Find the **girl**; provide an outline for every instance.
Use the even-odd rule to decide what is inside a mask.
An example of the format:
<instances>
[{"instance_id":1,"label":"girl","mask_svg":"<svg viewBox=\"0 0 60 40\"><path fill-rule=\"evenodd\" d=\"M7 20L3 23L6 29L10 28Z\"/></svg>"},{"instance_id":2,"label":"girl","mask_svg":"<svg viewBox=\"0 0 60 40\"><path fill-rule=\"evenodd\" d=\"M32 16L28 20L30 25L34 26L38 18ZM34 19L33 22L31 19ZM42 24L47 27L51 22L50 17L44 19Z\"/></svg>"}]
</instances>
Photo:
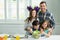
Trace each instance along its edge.
<instances>
[{"instance_id":1,"label":"girl","mask_svg":"<svg viewBox=\"0 0 60 40\"><path fill-rule=\"evenodd\" d=\"M41 37L42 36L46 35L44 36L48 37L52 34L52 30L50 25L49 20L44 20L41 25L41 35L42 33Z\"/></svg>"},{"instance_id":2,"label":"girl","mask_svg":"<svg viewBox=\"0 0 60 40\"><path fill-rule=\"evenodd\" d=\"M32 26L32 22L37 19L37 13L35 9L32 9L30 12L29 16L25 21L25 26L27 27L31 27Z\"/></svg>"},{"instance_id":3,"label":"girl","mask_svg":"<svg viewBox=\"0 0 60 40\"><path fill-rule=\"evenodd\" d=\"M25 27L26 35L29 35L31 33L29 32L33 30L30 30L32 26L32 22L35 20L37 20L37 13L35 9L31 9L30 12L29 16L25 21Z\"/></svg>"}]
</instances>

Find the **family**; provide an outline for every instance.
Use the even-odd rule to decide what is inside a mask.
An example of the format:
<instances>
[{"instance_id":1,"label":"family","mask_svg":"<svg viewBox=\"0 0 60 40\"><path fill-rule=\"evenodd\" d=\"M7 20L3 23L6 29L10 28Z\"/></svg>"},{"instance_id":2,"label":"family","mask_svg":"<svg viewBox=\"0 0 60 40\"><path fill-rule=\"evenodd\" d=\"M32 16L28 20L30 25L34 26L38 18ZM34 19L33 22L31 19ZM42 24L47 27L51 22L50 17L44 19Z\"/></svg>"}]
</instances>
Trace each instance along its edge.
<instances>
[{"instance_id":1,"label":"family","mask_svg":"<svg viewBox=\"0 0 60 40\"><path fill-rule=\"evenodd\" d=\"M28 12L30 13L28 18L26 18L25 23L25 30L27 35L32 35L33 32L37 30L41 33L39 34L43 34L43 35L48 37L52 34L53 30L55 27L55 23L52 13L49 12L47 8L47 5L45 1L41 1L39 5L40 7L38 11L38 13L36 9L32 9Z\"/></svg>"}]
</instances>

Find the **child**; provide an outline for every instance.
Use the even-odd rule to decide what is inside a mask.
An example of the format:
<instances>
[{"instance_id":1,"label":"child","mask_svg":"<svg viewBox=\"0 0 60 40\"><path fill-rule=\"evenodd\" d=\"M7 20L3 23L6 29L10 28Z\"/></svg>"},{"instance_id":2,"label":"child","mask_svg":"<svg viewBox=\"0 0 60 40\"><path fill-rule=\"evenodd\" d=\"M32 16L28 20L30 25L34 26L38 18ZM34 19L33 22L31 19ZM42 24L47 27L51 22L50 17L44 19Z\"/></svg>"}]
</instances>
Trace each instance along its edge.
<instances>
[{"instance_id":1,"label":"child","mask_svg":"<svg viewBox=\"0 0 60 40\"><path fill-rule=\"evenodd\" d=\"M39 28L40 24L38 20L35 20L34 22L33 20L32 27L27 27L25 30L29 33L26 33L32 35L33 32L37 30L40 31L40 26Z\"/></svg>"},{"instance_id":2,"label":"child","mask_svg":"<svg viewBox=\"0 0 60 40\"><path fill-rule=\"evenodd\" d=\"M35 20L37 20L37 13L35 9L34 9L30 10L30 12L29 16L25 21L25 27L29 26L30 28L32 26L32 22Z\"/></svg>"},{"instance_id":3,"label":"child","mask_svg":"<svg viewBox=\"0 0 60 40\"><path fill-rule=\"evenodd\" d=\"M46 35L44 36L48 37L52 34L52 30L50 24L48 20L44 20L41 25L41 34Z\"/></svg>"}]
</instances>

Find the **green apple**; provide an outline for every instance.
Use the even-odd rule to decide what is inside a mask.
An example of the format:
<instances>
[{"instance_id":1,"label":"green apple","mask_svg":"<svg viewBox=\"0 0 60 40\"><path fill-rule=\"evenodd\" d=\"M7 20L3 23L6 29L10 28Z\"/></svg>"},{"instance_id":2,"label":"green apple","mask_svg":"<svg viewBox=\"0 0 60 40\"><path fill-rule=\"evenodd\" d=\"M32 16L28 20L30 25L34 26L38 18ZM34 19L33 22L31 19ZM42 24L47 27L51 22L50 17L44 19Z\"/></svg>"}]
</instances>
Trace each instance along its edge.
<instances>
[{"instance_id":1,"label":"green apple","mask_svg":"<svg viewBox=\"0 0 60 40\"><path fill-rule=\"evenodd\" d=\"M33 32L32 35L34 38L39 38L39 31L37 30Z\"/></svg>"}]
</instances>

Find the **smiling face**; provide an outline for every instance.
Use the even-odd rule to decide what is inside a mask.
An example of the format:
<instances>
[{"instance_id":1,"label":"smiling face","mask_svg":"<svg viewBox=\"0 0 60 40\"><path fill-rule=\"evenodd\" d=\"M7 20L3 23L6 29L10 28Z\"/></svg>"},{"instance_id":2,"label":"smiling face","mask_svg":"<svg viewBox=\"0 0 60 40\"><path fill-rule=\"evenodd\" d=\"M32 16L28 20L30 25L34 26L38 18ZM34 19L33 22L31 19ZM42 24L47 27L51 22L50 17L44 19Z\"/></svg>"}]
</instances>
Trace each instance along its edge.
<instances>
[{"instance_id":1,"label":"smiling face","mask_svg":"<svg viewBox=\"0 0 60 40\"><path fill-rule=\"evenodd\" d=\"M46 3L42 3L41 5L40 3L40 8L43 13L46 12L47 7Z\"/></svg>"},{"instance_id":2,"label":"smiling face","mask_svg":"<svg viewBox=\"0 0 60 40\"><path fill-rule=\"evenodd\" d=\"M44 29L47 28L48 23L46 22L45 21L42 25L42 26Z\"/></svg>"},{"instance_id":3,"label":"smiling face","mask_svg":"<svg viewBox=\"0 0 60 40\"><path fill-rule=\"evenodd\" d=\"M36 10L33 10L32 13L32 17L36 17Z\"/></svg>"},{"instance_id":4,"label":"smiling face","mask_svg":"<svg viewBox=\"0 0 60 40\"><path fill-rule=\"evenodd\" d=\"M38 30L39 29L39 25L34 25L34 29Z\"/></svg>"}]
</instances>

